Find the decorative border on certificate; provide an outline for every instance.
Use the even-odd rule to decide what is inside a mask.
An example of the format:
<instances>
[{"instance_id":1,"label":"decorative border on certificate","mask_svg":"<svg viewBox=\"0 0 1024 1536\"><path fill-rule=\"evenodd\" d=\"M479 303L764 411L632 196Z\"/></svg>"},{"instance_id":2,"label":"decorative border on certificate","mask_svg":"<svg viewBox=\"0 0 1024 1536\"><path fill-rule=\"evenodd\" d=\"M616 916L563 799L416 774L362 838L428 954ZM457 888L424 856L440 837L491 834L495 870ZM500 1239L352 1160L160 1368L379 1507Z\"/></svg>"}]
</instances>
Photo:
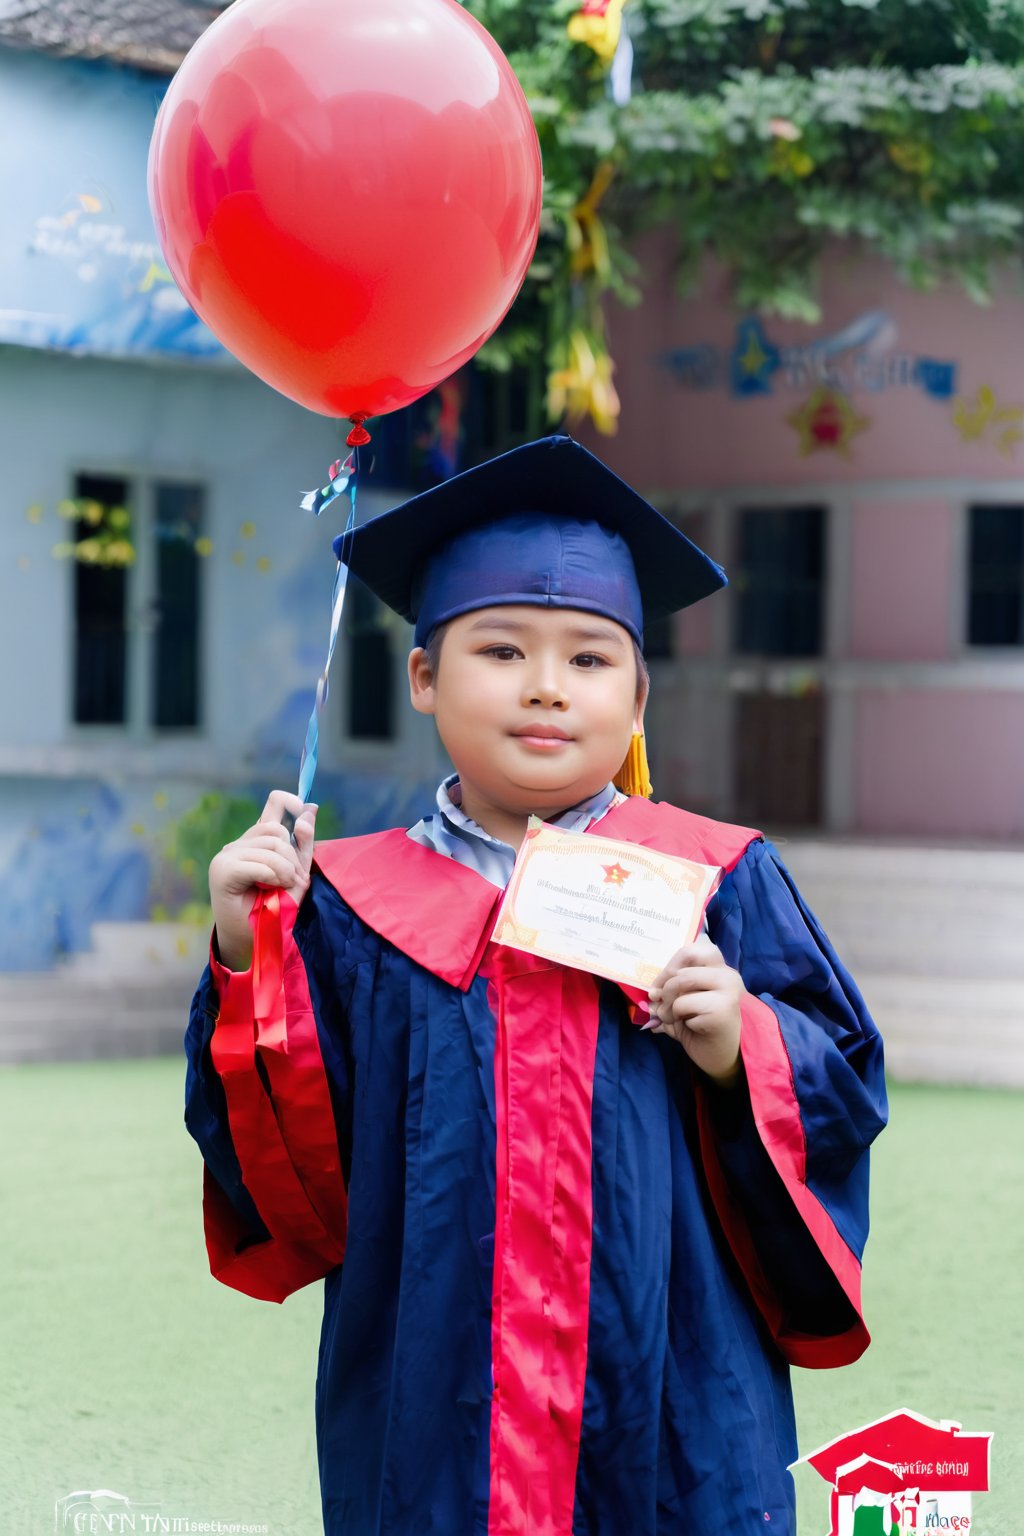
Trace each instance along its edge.
<instances>
[{"instance_id":1,"label":"decorative border on certificate","mask_svg":"<svg viewBox=\"0 0 1024 1536\"><path fill-rule=\"evenodd\" d=\"M721 869L661 853L645 846L583 833L565 832L532 816L492 933L494 941L636 988L648 988L680 946L692 942L700 931L704 909L719 881Z\"/></svg>"}]
</instances>

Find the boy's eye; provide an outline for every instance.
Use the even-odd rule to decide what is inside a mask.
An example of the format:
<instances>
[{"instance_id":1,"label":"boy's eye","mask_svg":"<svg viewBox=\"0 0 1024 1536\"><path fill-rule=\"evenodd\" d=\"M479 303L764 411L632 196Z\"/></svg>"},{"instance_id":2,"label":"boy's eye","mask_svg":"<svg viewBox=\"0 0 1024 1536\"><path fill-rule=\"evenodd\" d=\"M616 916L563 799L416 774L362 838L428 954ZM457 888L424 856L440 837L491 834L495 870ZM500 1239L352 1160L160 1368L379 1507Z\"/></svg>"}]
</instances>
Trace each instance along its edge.
<instances>
[{"instance_id":1,"label":"boy's eye","mask_svg":"<svg viewBox=\"0 0 1024 1536\"><path fill-rule=\"evenodd\" d=\"M582 653L573 658L574 665L583 669L595 669L607 665L605 658L594 653Z\"/></svg>"},{"instance_id":2,"label":"boy's eye","mask_svg":"<svg viewBox=\"0 0 1024 1536\"><path fill-rule=\"evenodd\" d=\"M504 644L496 644L486 647L482 654L492 656L499 660L513 660L520 654L515 646Z\"/></svg>"}]
</instances>

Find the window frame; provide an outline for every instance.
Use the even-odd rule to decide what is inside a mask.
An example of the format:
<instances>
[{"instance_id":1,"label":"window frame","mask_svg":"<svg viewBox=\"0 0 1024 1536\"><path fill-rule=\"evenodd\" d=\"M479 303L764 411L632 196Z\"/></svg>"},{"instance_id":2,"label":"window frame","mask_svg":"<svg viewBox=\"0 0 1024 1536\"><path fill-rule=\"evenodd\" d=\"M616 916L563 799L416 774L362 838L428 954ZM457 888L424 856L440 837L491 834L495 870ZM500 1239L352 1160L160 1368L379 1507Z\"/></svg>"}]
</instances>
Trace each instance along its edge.
<instances>
[{"instance_id":1,"label":"window frame","mask_svg":"<svg viewBox=\"0 0 1024 1536\"><path fill-rule=\"evenodd\" d=\"M953 562L955 575L954 632L953 655L979 662L987 660L1024 661L1024 565L1021 574L1021 598L1020 639L1013 643L984 644L970 639L970 620L972 585L972 562L971 558L972 512L977 507L1010 507L1019 510L1024 533L1024 485L1014 493L1008 491L1003 494L982 484L972 488L972 494L963 500L958 525L958 547Z\"/></svg>"},{"instance_id":2,"label":"window frame","mask_svg":"<svg viewBox=\"0 0 1024 1536\"><path fill-rule=\"evenodd\" d=\"M135 562L125 568L125 617L126 639L125 718L121 723L89 723L76 720L76 688L75 655L78 636L75 606L76 561L68 559L64 612L67 618L65 724L69 741L79 744L150 746L166 743L206 741L209 735L208 701L209 659L209 578L201 575L197 608L198 719L194 726L157 727L153 723L156 621L152 610L157 600L157 486L169 485L198 488L203 499L203 515L207 534L212 502L212 482L208 471L157 470L111 461L83 460L66 466L65 481L67 498L74 499L78 481L85 477L123 481L127 489L126 505L131 509Z\"/></svg>"},{"instance_id":3,"label":"window frame","mask_svg":"<svg viewBox=\"0 0 1024 1536\"><path fill-rule=\"evenodd\" d=\"M770 496L756 489L752 495L742 495L731 498L727 535L730 557L726 563L731 585L728 642L728 654L734 661L764 664L773 667L822 664L829 660L834 650L833 618L831 611L833 572L836 554L835 549L834 506L828 498L815 496L812 489L799 500ZM760 515L812 510L819 513L822 544L822 567L819 585L820 603L818 646L817 651L781 652L749 649L741 643L741 634L743 591L739 579L742 573L741 548L744 514Z\"/></svg>"}]
</instances>

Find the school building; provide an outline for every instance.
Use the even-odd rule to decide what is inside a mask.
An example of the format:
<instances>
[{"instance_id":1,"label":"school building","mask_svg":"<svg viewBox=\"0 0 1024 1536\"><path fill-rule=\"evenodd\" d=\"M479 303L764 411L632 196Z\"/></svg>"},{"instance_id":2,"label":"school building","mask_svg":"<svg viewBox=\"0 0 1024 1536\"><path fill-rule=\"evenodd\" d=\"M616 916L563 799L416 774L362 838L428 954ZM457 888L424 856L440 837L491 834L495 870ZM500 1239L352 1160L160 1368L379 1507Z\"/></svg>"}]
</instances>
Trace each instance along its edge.
<instances>
[{"instance_id":1,"label":"school building","mask_svg":"<svg viewBox=\"0 0 1024 1536\"><path fill-rule=\"evenodd\" d=\"M73 5L0 11L0 447L5 469L0 500L0 641L6 661L0 687L0 971L38 971L122 941L108 926L146 917L155 904L173 911L203 884L167 861L168 839L210 794L261 802L270 786L294 786L315 686L326 657L335 562L330 543L344 521L336 506L317 520L299 506L345 449L343 424L304 411L238 366L185 305L164 265L146 200L146 164L153 123L171 73L220 5L81 0ZM418 817L447 765L430 722L403 706L406 629L353 582L324 718L316 796L333 809L333 829L355 833ZM463 379L381 428L361 465L358 505L362 520L456 468L460 450L480 457L542 429L537 402L520 381Z\"/></svg>"},{"instance_id":2,"label":"school building","mask_svg":"<svg viewBox=\"0 0 1024 1536\"><path fill-rule=\"evenodd\" d=\"M1024 811L1024 388L1015 352L1024 312L1019 272L1005 271L993 306L981 309L953 290L913 294L878 263L837 250L824 269L821 325L807 328L736 314L716 273L689 302L677 299L668 242L653 236L640 247L647 274L642 307L610 316L623 416L616 438L583 440L728 568L730 589L647 636L654 688L648 721L656 795L787 838L784 853L858 975L876 976L880 1003L954 1039L979 978L954 971L969 893L971 942L1000 1043L1020 1034L1023 968L1005 939L1008 915L1023 911ZM340 424L306 413L233 364L169 283L145 202L145 165L153 119L171 72L205 19L204 8L134 0L129 15L85 1L0 22L0 446L3 455L0 740L0 972L59 970L80 1006L74 1035L54 1049L84 1052L86 973L68 967L125 954L124 925L187 893L167 860L168 835L212 793L255 797L292 783L328 635L336 508L317 521L297 506L343 449ZM420 815L446 765L431 725L405 704L406 627L353 582L323 723L317 799L334 807L334 830L357 833ZM357 495L361 519L463 466L546 431L537 382L469 370L417 406L376 424ZM9 1057L36 1052L43 1004L12 978L0 1015L21 1020ZM183 971L146 1048L179 1039ZM53 1029L70 1012L54 978ZM152 975L138 975L137 998L153 999ZM971 1081L970 1062L943 1070Z\"/></svg>"},{"instance_id":3,"label":"school building","mask_svg":"<svg viewBox=\"0 0 1024 1536\"><path fill-rule=\"evenodd\" d=\"M686 805L758 825L864 836L1020 844L1024 834L1024 383L1018 342L1024 331L1024 295L1019 268L1002 272L994 303L983 308L950 287L924 295L901 286L884 264L837 249L824 266L821 324L811 327L737 315L716 273L685 303L675 296L669 242L652 237L642 249L647 278L642 307L612 315L612 345L623 408L619 434L603 447L608 461L727 567L729 591L679 618L670 661L658 662L652 728L660 791Z\"/></svg>"}]
</instances>

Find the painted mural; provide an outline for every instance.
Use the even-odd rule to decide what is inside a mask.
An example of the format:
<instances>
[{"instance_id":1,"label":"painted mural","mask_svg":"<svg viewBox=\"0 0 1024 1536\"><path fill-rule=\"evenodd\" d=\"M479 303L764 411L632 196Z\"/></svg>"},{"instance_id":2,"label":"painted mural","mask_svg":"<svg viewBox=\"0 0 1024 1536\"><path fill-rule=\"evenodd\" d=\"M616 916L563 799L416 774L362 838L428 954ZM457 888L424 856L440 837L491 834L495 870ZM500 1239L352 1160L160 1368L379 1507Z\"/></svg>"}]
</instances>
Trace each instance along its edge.
<instances>
[{"instance_id":1,"label":"painted mural","mask_svg":"<svg viewBox=\"0 0 1024 1536\"><path fill-rule=\"evenodd\" d=\"M1017 445L1024 437L1024 403L1010 403L997 397L996 393L989 385L981 385L971 400L963 399L957 401L954 410L954 423L963 442L982 442L994 448L1003 456L1011 457Z\"/></svg>"},{"instance_id":2,"label":"painted mural","mask_svg":"<svg viewBox=\"0 0 1024 1536\"><path fill-rule=\"evenodd\" d=\"M1024 439L1024 403L1002 397L986 382L977 387L972 395L960 395L962 365L955 359L929 355L900 346L898 321L885 309L866 310L841 328L799 345L776 343L768 323L753 315L737 321L731 347L702 343L673 348L657 354L656 363L683 391L704 393L720 390L736 401L803 397L781 419L794 433L800 457L827 452L851 460L854 441L870 430L873 417L855 402L859 396L879 401L893 391L916 392L943 409L961 442L982 445L1009 459Z\"/></svg>"},{"instance_id":3,"label":"painted mural","mask_svg":"<svg viewBox=\"0 0 1024 1536\"><path fill-rule=\"evenodd\" d=\"M860 391L876 394L893 389L917 389L936 401L950 401L957 391L957 362L925 356L899 348L897 321L885 310L867 311L837 331L799 345L776 345L765 322L751 315L738 320L730 349L705 344L672 349L659 355L658 363L682 388L700 390L724 388L737 400L798 393L819 387L850 394Z\"/></svg>"},{"instance_id":4,"label":"painted mural","mask_svg":"<svg viewBox=\"0 0 1024 1536\"><path fill-rule=\"evenodd\" d=\"M93 922L125 920L145 915L150 877L150 859L124 826L124 797L109 785L87 780L62 783L57 791L40 798L33 794L34 784L7 780L4 787L9 806L20 808L19 824L0 876L0 971L45 971L62 958L90 949Z\"/></svg>"},{"instance_id":5,"label":"painted mural","mask_svg":"<svg viewBox=\"0 0 1024 1536\"><path fill-rule=\"evenodd\" d=\"M205 874L214 852L254 822L271 787L293 788L295 764L282 764L280 773L263 771L242 785L201 787L162 780L116 784L87 778L49 781L4 779L5 800L17 809L16 827L0 849L0 972L45 972L92 949L94 924L132 921L182 922L206 930L210 926ZM388 775L326 767L317 780L318 836L358 835L416 821L433 804L434 782L400 780ZM309 709L309 693L295 700L295 721Z\"/></svg>"},{"instance_id":6,"label":"painted mural","mask_svg":"<svg viewBox=\"0 0 1024 1536\"><path fill-rule=\"evenodd\" d=\"M146 163L153 120L167 82L156 77L103 64L19 56L0 57L0 179L4 202L0 234L0 342L100 356L173 358L237 366L182 298L170 276L157 243L146 196ZM53 67L60 69L61 112L52 112ZM30 159L21 152L25 143L34 146Z\"/></svg>"}]
</instances>

